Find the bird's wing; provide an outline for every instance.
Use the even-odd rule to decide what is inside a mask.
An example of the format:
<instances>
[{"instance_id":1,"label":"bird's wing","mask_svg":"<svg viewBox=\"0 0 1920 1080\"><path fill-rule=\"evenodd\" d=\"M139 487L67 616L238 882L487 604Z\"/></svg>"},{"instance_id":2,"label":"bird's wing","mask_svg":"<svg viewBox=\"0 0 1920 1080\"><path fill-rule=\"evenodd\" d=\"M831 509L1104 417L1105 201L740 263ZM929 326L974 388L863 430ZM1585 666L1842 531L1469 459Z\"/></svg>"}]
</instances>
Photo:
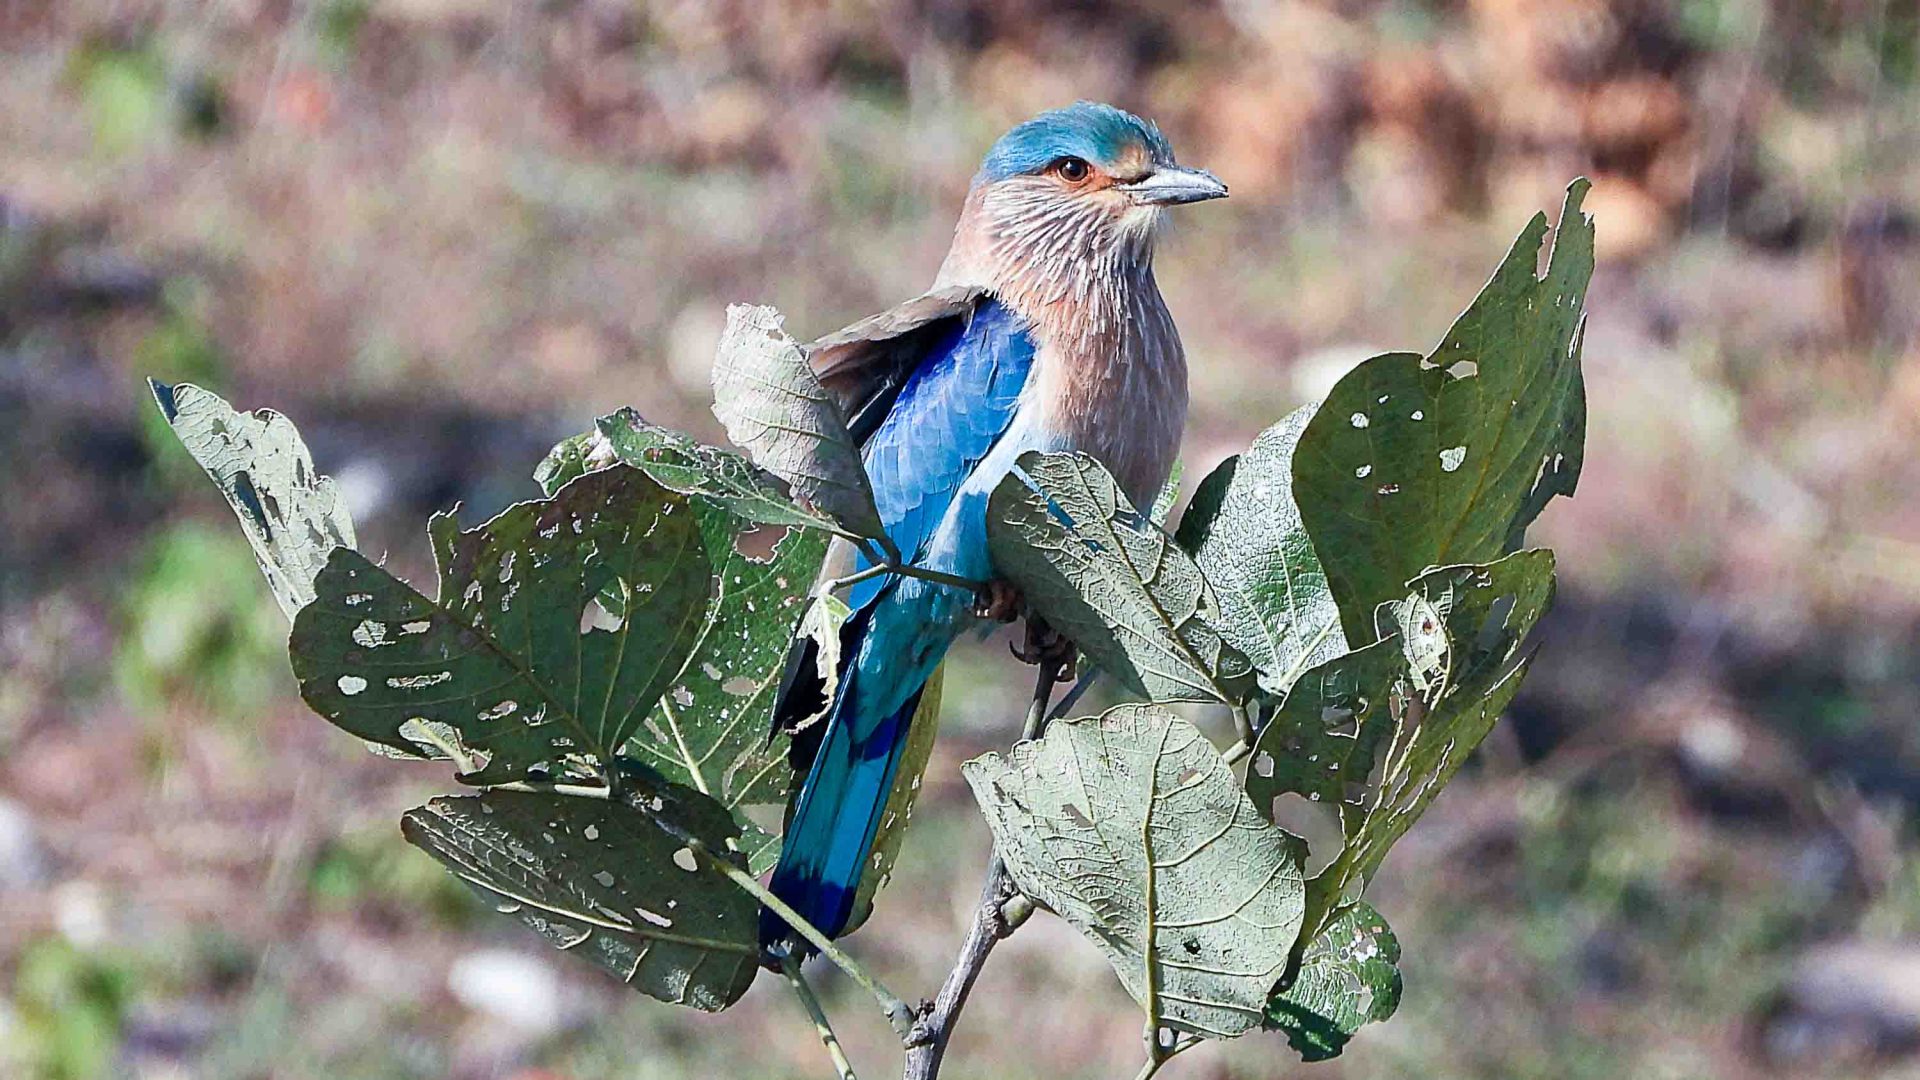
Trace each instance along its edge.
<instances>
[{"instance_id":1,"label":"bird's wing","mask_svg":"<svg viewBox=\"0 0 1920 1080\"><path fill-rule=\"evenodd\" d=\"M808 346L807 354L822 382L840 406L857 441L865 443L883 423L905 381L957 327L963 327L989 295L976 287L953 287L929 292L888 310L859 321Z\"/></svg>"},{"instance_id":2,"label":"bird's wing","mask_svg":"<svg viewBox=\"0 0 1920 1080\"><path fill-rule=\"evenodd\" d=\"M1024 321L985 293L969 290L946 295L933 293L817 342L809 349L825 381L850 409L850 426L860 441L882 522L904 557L915 558L976 466L1007 429L1033 365L1035 344ZM796 736L830 699L833 688L818 672L816 642L801 635L790 652L775 708L774 727L795 734L794 761L804 770L819 740ZM855 585L847 599L854 611L864 611L889 581L884 576ZM851 657L864 619L849 620L842 656ZM835 576L866 566L864 555L822 572Z\"/></svg>"},{"instance_id":3,"label":"bird's wing","mask_svg":"<svg viewBox=\"0 0 1920 1080\"><path fill-rule=\"evenodd\" d=\"M977 301L968 320L942 320L943 330L923 337L924 349L891 394L890 404L867 438L862 450L882 521L902 554L913 559L931 536L958 490L1008 427L1033 365L1036 344L1024 320L989 296Z\"/></svg>"}]
</instances>

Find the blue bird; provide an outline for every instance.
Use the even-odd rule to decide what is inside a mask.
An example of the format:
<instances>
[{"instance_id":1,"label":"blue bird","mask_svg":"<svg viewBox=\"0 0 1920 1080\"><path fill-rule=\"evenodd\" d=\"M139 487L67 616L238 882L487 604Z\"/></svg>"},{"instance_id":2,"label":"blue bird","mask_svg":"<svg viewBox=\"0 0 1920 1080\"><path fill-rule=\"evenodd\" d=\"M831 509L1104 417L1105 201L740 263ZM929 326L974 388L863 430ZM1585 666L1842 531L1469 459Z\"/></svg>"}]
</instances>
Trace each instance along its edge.
<instances>
[{"instance_id":1,"label":"blue bird","mask_svg":"<svg viewBox=\"0 0 1920 1080\"><path fill-rule=\"evenodd\" d=\"M1208 172L1180 167L1157 126L1109 105L1081 102L1022 122L994 144L970 186L950 250L931 292L811 344L808 358L846 413L870 474L882 522L903 556L922 566L978 581L994 579L985 533L985 501L1022 452L1085 451L1109 467L1135 505L1148 506L1168 477L1182 434L1187 404L1185 354L1151 270L1154 244L1166 207L1226 196L1227 188ZM770 890L830 937L847 931L920 697L955 637L986 616L1008 620L1017 602L1002 585L990 610L979 610L967 590L889 574L854 586L833 686L819 677L811 640L797 641L775 711L775 723L789 727L825 711L794 743L808 770L792 803ZM781 917L763 910L760 934L765 945L805 949ZM846 547L828 565L842 573L863 563Z\"/></svg>"}]
</instances>

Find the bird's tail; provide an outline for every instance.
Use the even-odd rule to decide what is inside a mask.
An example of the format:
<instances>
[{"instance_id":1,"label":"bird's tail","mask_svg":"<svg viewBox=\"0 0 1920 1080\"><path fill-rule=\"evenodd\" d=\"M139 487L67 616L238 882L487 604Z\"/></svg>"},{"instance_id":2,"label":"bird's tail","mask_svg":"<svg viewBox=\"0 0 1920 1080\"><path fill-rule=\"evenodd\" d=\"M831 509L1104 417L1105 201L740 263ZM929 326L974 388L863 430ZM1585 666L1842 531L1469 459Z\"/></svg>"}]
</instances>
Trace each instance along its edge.
<instances>
[{"instance_id":1,"label":"bird's tail","mask_svg":"<svg viewBox=\"0 0 1920 1080\"><path fill-rule=\"evenodd\" d=\"M916 689L893 714L873 725L854 723L852 649L819 746L790 813L770 889L808 922L831 937L845 932L855 915L855 903L909 739L911 724L926 686ZM759 936L766 945L796 937L784 919L763 909Z\"/></svg>"}]
</instances>

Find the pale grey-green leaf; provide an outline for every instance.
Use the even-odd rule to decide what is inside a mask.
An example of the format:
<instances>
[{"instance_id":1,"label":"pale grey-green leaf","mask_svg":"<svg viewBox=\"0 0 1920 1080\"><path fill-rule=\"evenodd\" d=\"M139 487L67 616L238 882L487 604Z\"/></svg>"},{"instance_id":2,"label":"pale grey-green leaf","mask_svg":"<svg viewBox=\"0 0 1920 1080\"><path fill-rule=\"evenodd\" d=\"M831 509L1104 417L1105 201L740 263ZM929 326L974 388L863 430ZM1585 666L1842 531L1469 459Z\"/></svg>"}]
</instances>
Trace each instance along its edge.
<instances>
[{"instance_id":1,"label":"pale grey-green leaf","mask_svg":"<svg viewBox=\"0 0 1920 1080\"><path fill-rule=\"evenodd\" d=\"M988 505L988 537L996 571L1020 586L1031 608L1074 641L1090 659L1134 690L1159 701L1241 701L1252 688L1255 674L1247 658L1224 639L1220 604L1192 558L1129 503L1110 474L1090 456L1028 452L993 492Z\"/></svg>"},{"instance_id":2,"label":"pale grey-green leaf","mask_svg":"<svg viewBox=\"0 0 1920 1080\"><path fill-rule=\"evenodd\" d=\"M852 613L846 602L830 592L819 592L813 596L798 628L798 635L812 639L814 646L815 670L820 685L830 687L837 685L841 659L842 627ZM831 710L831 696L825 696L814 711L793 721L789 734L796 734L823 720Z\"/></svg>"},{"instance_id":3,"label":"pale grey-green leaf","mask_svg":"<svg viewBox=\"0 0 1920 1080\"><path fill-rule=\"evenodd\" d=\"M496 791L474 796L437 798L403 815L402 834L558 948L585 959L653 998L708 1011L722 1010L743 995L757 971L757 903L728 880L697 863L690 849L648 817L618 802L556 795ZM683 790L664 789L673 800L655 813L671 814L676 827L701 839L711 851L727 851L734 836L733 822L722 809Z\"/></svg>"},{"instance_id":4,"label":"pale grey-green leaf","mask_svg":"<svg viewBox=\"0 0 1920 1080\"><path fill-rule=\"evenodd\" d=\"M885 536L869 480L855 442L836 403L825 390L799 345L782 330L782 317L769 306L732 305L713 372L714 412L734 442L746 450L753 462L787 483L798 501L821 512L853 536L876 538Z\"/></svg>"},{"instance_id":5,"label":"pale grey-green leaf","mask_svg":"<svg viewBox=\"0 0 1920 1080\"><path fill-rule=\"evenodd\" d=\"M352 548L356 542L350 516L333 479L316 472L308 451L292 421L272 410L238 413L222 397L190 384L169 385L149 379L149 386L163 415L189 453L215 483L232 508L276 600L289 619L315 598L314 581L333 548Z\"/></svg>"},{"instance_id":6,"label":"pale grey-green leaf","mask_svg":"<svg viewBox=\"0 0 1920 1080\"><path fill-rule=\"evenodd\" d=\"M442 579L439 601L430 600L350 549L337 549L316 581L317 599L296 617L289 648L304 700L325 718L361 737L413 755L455 757L471 783L495 783L538 775L596 776L669 687L691 654L707 611L712 576L694 513L687 501L632 469L617 467L581 476L550 499L518 504L473 531L459 532L444 515L430 526Z\"/></svg>"},{"instance_id":7,"label":"pale grey-green leaf","mask_svg":"<svg viewBox=\"0 0 1920 1080\"><path fill-rule=\"evenodd\" d=\"M1184 462L1176 458L1173 464L1168 477L1156 497L1148 517L1155 525L1165 529L1173 509L1177 503L1183 482L1185 470Z\"/></svg>"},{"instance_id":8,"label":"pale grey-green leaf","mask_svg":"<svg viewBox=\"0 0 1920 1080\"><path fill-rule=\"evenodd\" d=\"M962 767L1016 883L1027 894L1074 925L1104 952L1128 990L1158 1024L1209 1037L1232 1037L1261 1023L1268 997L1283 974L1299 933L1304 902L1295 840L1256 811L1220 755L1191 724L1160 707L1130 704L1096 717L1057 722L1038 740L1019 743L1007 758L991 753Z\"/></svg>"},{"instance_id":9,"label":"pale grey-green leaf","mask_svg":"<svg viewBox=\"0 0 1920 1080\"><path fill-rule=\"evenodd\" d=\"M1181 522L1178 538L1218 594L1222 610L1221 630L1258 667L1260 686L1270 694L1282 694L1303 670L1345 653L1348 644L1340 626L1340 612L1327 585L1325 574L1292 495L1292 462L1296 445L1315 409L1305 405L1262 433L1245 453L1222 463L1202 484Z\"/></svg>"}]
</instances>

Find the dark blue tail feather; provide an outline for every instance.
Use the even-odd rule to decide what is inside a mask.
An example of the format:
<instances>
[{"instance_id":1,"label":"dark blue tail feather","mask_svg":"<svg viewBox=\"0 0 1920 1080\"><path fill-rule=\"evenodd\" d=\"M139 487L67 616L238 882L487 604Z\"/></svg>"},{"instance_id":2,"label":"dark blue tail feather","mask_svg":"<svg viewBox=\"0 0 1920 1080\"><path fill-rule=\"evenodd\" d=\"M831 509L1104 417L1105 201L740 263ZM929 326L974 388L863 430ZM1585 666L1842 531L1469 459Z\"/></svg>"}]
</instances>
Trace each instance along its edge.
<instances>
[{"instance_id":1,"label":"dark blue tail feather","mask_svg":"<svg viewBox=\"0 0 1920 1080\"><path fill-rule=\"evenodd\" d=\"M849 676L843 681L819 748L793 808L769 888L810 923L831 937L844 932L851 920L862 875L867 868L922 692L916 690L899 709L861 737L850 713L854 697ZM759 934L764 945L797 937L782 918L763 909Z\"/></svg>"}]
</instances>

